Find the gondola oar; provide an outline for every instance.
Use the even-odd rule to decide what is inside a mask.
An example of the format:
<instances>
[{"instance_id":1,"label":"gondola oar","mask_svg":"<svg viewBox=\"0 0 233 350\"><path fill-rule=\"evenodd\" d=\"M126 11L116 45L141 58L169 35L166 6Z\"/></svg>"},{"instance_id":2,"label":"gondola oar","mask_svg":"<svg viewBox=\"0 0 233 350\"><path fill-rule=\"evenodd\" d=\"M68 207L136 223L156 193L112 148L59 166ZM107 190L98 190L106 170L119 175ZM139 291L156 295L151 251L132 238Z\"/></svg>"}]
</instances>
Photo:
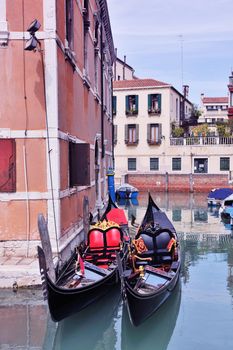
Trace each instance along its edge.
<instances>
[{"instance_id":1,"label":"gondola oar","mask_svg":"<svg viewBox=\"0 0 233 350\"><path fill-rule=\"evenodd\" d=\"M124 300L125 298L125 286L124 275L122 263L119 252L116 252L116 258L118 269L118 271L121 283L121 293Z\"/></svg>"}]
</instances>

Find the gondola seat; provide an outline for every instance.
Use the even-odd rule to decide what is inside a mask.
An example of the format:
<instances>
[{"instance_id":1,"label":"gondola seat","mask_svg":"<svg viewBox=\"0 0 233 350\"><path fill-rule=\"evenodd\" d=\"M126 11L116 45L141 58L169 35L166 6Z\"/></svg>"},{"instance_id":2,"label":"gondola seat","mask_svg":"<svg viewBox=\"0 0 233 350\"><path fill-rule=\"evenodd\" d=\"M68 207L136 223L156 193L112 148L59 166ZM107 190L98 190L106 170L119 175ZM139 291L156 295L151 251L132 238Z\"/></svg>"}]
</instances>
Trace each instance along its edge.
<instances>
[{"instance_id":1,"label":"gondola seat","mask_svg":"<svg viewBox=\"0 0 233 350\"><path fill-rule=\"evenodd\" d=\"M137 256L140 258L136 262L137 265L140 265L141 263L140 259L151 258L151 263L156 265L159 264L164 264L168 263L168 264L172 262L172 249L170 249L170 244L174 242L174 236L170 230L159 229L154 233L143 231L140 235L138 239L143 240L146 248L143 252L137 252Z\"/></svg>"},{"instance_id":2,"label":"gondola seat","mask_svg":"<svg viewBox=\"0 0 233 350\"><path fill-rule=\"evenodd\" d=\"M86 251L85 258L88 261L95 263L95 264L104 263L106 264L111 262L116 256L115 252L120 250L123 238L123 234L121 230L117 227L112 227L106 230L94 229L90 230L88 234L87 247L88 247Z\"/></svg>"}]
</instances>

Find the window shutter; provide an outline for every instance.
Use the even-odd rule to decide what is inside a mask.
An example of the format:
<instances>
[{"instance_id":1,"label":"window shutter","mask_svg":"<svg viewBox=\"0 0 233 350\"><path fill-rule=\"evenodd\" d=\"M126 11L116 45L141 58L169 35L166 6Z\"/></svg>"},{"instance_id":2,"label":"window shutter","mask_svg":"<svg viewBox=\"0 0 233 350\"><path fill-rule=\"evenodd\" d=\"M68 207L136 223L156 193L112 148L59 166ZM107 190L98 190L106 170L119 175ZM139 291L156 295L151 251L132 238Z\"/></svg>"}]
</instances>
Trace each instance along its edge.
<instances>
[{"instance_id":1,"label":"window shutter","mask_svg":"<svg viewBox=\"0 0 233 350\"><path fill-rule=\"evenodd\" d=\"M129 111L129 96L126 96L125 98L125 102L126 104L125 103L126 113L130 112Z\"/></svg>"},{"instance_id":2,"label":"window shutter","mask_svg":"<svg viewBox=\"0 0 233 350\"><path fill-rule=\"evenodd\" d=\"M116 115L116 111L117 97L115 96L114 95L112 99L113 109L113 115Z\"/></svg>"},{"instance_id":3,"label":"window shutter","mask_svg":"<svg viewBox=\"0 0 233 350\"><path fill-rule=\"evenodd\" d=\"M158 143L161 143L162 131L162 124L158 124Z\"/></svg>"},{"instance_id":4,"label":"window shutter","mask_svg":"<svg viewBox=\"0 0 233 350\"><path fill-rule=\"evenodd\" d=\"M161 94L158 94L158 107L161 113L161 101L162 97Z\"/></svg>"},{"instance_id":5,"label":"window shutter","mask_svg":"<svg viewBox=\"0 0 233 350\"><path fill-rule=\"evenodd\" d=\"M135 95L135 102L136 108L136 112L138 112L138 95Z\"/></svg>"},{"instance_id":6,"label":"window shutter","mask_svg":"<svg viewBox=\"0 0 233 350\"><path fill-rule=\"evenodd\" d=\"M139 124L134 125L136 126L136 143L140 142L139 141Z\"/></svg>"},{"instance_id":7,"label":"window shutter","mask_svg":"<svg viewBox=\"0 0 233 350\"><path fill-rule=\"evenodd\" d=\"M1 139L0 142L0 192L15 192L16 190L16 143L14 139Z\"/></svg>"},{"instance_id":8,"label":"window shutter","mask_svg":"<svg viewBox=\"0 0 233 350\"><path fill-rule=\"evenodd\" d=\"M148 96L148 111L152 110L151 109L152 101L152 96L150 93Z\"/></svg>"},{"instance_id":9,"label":"window shutter","mask_svg":"<svg viewBox=\"0 0 233 350\"><path fill-rule=\"evenodd\" d=\"M125 143L127 144L129 141L128 125L125 125Z\"/></svg>"},{"instance_id":10,"label":"window shutter","mask_svg":"<svg viewBox=\"0 0 233 350\"><path fill-rule=\"evenodd\" d=\"M150 143L151 141L151 124L147 124L147 142Z\"/></svg>"},{"instance_id":11,"label":"window shutter","mask_svg":"<svg viewBox=\"0 0 233 350\"><path fill-rule=\"evenodd\" d=\"M114 145L117 144L117 125L114 125Z\"/></svg>"},{"instance_id":12,"label":"window shutter","mask_svg":"<svg viewBox=\"0 0 233 350\"><path fill-rule=\"evenodd\" d=\"M81 144L74 143L70 142L69 147L69 151L70 183L70 187L77 186L86 186L90 185L90 145L85 143Z\"/></svg>"}]
</instances>

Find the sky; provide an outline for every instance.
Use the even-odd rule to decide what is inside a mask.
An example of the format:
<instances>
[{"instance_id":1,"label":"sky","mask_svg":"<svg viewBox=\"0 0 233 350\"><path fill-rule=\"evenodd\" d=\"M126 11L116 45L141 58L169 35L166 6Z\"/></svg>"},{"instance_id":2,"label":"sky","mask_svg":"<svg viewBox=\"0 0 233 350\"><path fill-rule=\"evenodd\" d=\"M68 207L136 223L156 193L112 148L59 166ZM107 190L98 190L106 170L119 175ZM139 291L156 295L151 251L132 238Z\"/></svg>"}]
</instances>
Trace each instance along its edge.
<instances>
[{"instance_id":1,"label":"sky","mask_svg":"<svg viewBox=\"0 0 233 350\"><path fill-rule=\"evenodd\" d=\"M220 97L229 95L227 87L230 75L233 68L233 0L123 0L107 0L112 30L114 45L117 49L117 56L123 60L126 54L126 62L135 69L135 75L140 78L153 78L170 84L182 93L182 85L189 85L189 100L199 106L201 93L208 97Z\"/></svg>"}]
</instances>

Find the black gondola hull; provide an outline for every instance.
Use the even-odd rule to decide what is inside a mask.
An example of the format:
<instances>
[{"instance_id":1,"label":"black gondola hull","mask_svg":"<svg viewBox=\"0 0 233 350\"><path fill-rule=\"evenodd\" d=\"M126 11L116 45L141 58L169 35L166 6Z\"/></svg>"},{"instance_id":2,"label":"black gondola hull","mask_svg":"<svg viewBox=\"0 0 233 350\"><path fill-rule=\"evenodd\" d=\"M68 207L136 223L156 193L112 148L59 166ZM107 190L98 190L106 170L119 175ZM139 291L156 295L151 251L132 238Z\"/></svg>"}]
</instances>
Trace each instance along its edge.
<instances>
[{"instance_id":1,"label":"black gondola hull","mask_svg":"<svg viewBox=\"0 0 233 350\"><path fill-rule=\"evenodd\" d=\"M47 290L47 295L49 308L51 316L54 321L60 321L65 318L80 311L100 298L107 294L118 282L118 273L115 269L111 274L99 281L87 287L82 287L73 289L61 288L57 286L47 277L47 284L46 282Z\"/></svg>"},{"instance_id":2,"label":"black gondola hull","mask_svg":"<svg viewBox=\"0 0 233 350\"><path fill-rule=\"evenodd\" d=\"M155 312L159 309L159 308L169 297L173 291L178 281L179 277L179 273L177 270L177 274L174 277L165 287L154 293L149 295L141 295L132 289L128 283L125 283L126 303L130 320L134 326L138 326L148 318Z\"/></svg>"},{"instance_id":3,"label":"black gondola hull","mask_svg":"<svg viewBox=\"0 0 233 350\"><path fill-rule=\"evenodd\" d=\"M160 307L169 297L172 293L179 279L180 269L180 248L175 228L164 212L162 212L154 202L151 196L149 195L147 210L133 242L132 252L127 264L127 267L123 273L119 260L118 262L123 295L131 322L135 327L139 325L157 311ZM136 246L136 240L138 241Z\"/></svg>"}]
</instances>

